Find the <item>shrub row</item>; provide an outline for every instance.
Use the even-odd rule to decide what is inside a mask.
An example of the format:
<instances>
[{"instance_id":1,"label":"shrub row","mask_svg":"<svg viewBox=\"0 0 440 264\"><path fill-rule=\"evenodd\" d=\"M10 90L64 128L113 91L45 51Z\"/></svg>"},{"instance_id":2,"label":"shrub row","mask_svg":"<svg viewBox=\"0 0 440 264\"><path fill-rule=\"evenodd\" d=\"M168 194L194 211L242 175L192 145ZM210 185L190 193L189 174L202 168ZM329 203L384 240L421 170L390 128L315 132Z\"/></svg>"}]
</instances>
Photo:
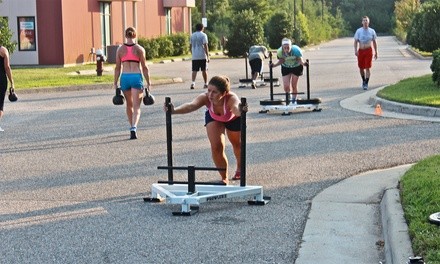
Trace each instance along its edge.
<instances>
[{"instance_id":1,"label":"shrub row","mask_svg":"<svg viewBox=\"0 0 440 264\"><path fill-rule=\"evenodd\" d=\"M164 58L174 56L179 56L189 54L190 40L190 35L186 33L178 33L172 35L162 36L155 38L148 39L140 37L138 40L138 44L145 48L146 54L146 59L150 60L154 58ZM219 40L217 36L213 33L209 32L205 32L208 37L208 42L209 50L218 50L219 44Z\"/></svg>"},{"instance_id":2,"label":"shrub row","mask_svg":"<svg viewBox=\"0 0 440 264\"><path fill-rule=\"evenodd\" d=\"M433 82L437 84L440 88L440 49L436 50L431 54L433 55L433 59L432 63L430 67L433 73L432 78Z\"/></svg>"},{"instance_id":3,"label":"shrub row","mask_svg":"<svg viewBox=\"0 0 440 264\"><path fill-rule=\"evenodd\" d=\"M155 38L148 39L140 37L138 40L138 44L145 48L146 54L146 59L150 60L154 58L160 58L167 57L184 55L189 53L189 48L190 44L189 39L189 35L186 33L178 33L172 35L162 36Z\"/></svg>"},{"instance_id":4,"label":"shrub row","mask_svg":"<svg viewBox=\"0 0 440 264\"><path fill-rule=\"evenodd\" d=\"M409 28L407 36L407 40L409 44L423 51L430 52L440 48L440 41L439 43L440 35L440 0L432 0L423 3L417 13L415 14L410 27Z\"/></svg>"}]
</instances>

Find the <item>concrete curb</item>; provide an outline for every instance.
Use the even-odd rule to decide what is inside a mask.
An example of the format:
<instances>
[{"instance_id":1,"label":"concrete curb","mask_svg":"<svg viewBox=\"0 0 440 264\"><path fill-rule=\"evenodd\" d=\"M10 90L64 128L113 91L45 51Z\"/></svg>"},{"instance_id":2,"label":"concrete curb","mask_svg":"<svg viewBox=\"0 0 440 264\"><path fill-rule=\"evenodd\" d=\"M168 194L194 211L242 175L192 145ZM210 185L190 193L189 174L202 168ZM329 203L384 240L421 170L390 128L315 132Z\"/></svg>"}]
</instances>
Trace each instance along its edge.
<instances>
[{"instance_id":1,"label":"concrete curb","mask_svg":"<svg viewBox=\"0 0 440 264\"><path fill-rule=\"evenodd\" d=\"M409 257L413 255L412 244L408 232L408 227L403 216L404 214L400 198L399 190L396 187L385 191L384 195L381 201L380 206L382 225L385 245L384 249L385 251L386 263L397 264L407 263Z\"/></svg>"},{"instance_id":2,"label":"concrete curb","mask_svg":"<svg viewBox=\"0 0 440 264\"><path fill-rule=\"evenodd\" d=\"M440 122L440 108L412 105L393 102L377 97L377 92L387 86L385 86L375 89L366 91L346 99L340 101L340 106L346 109L371 115L375 115L375 106L379 103L383 112L380 116L385 117L404 119L425 121L432 122Z\"/></svg>"},{"instance_id":3,"label":"concrete curb","mask_svg":"<svg viewBox=\"0 0 440 264\"><path fill-rule=\"evenodd\" d=\"M296 260L295 264L307 264L324 263L328 264L347 263L369 264L384 261L388 264L404 264L413 253L406 222L403 216L403 210L401 205L398 187L400 179L413 164L408 164L385 169L369 171L347 178L325 189L313 198L308 218L302 238L303 241Z\"/></svg>"},{"instance_id":4,"label":"concrete curb","mask_svg":"<svg viewBox=\"0 0 440 264\"><path fill-rule=\"evenodd\" d=\"M370 97L368 102L373 106L378 104L382 107L380 108L399 113L416 115L421 116L436 117L440 117L440 108L423 106L414 105L410 105L396 102L386 100L381 98L376 95Z\"/></svg>"}]
</instances>

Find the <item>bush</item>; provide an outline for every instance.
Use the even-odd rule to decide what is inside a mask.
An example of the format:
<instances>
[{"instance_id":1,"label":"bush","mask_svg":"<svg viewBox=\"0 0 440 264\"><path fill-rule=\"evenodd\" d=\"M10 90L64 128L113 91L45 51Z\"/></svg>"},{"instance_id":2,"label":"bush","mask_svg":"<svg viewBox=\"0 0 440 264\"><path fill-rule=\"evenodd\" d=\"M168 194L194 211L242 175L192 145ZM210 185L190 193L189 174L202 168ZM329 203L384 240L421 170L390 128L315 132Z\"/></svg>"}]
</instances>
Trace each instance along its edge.
<instances>
[{"instance_id":1,"label":"bush","mask_svg":"<svg viewBox=\"0 0 440 264\"><path fill-rule=\"evenodd\" d=\"M266 25L266 33L268 44L270 48L279 48L281 45L281 41L285 36L290 38L291 34L292 22L291 22L293 18L283 11L284 12L277 12L271 17Z\"/></svg>"},{"instance_id":2,"label":"bush","mask_svg":"<svg viewBox=\"0 0 440 264\"><path fill-rule=\"evenodd\" d=\"M0 46L4 46L8 51L11 55L15 50L16 46L17 43L15 41L11 41L12 33L12 32L9 28L7 19L0 16Z\"/></svg>"},{"instance_id":3,"label":"bush","mask_svg":"<svg viewBox=\"0 0 440 264\"><path fill-rule=\"evenodd\" d=\"M146 52L146 59L149 60L159 57L159 44L155 39L151 39L139 38L138 40L138 44L144 48Z\"/></svg>"},{"instance_id":4,"label":"bush","mask_svg":"<svg viewBox=\"0 0 440 264\"><path fill-rule=\"evenodd\" d=\"M439 43L440 35L440 0L435 0L423 3L418 13L416 13L409 29L407 38L409 44L423 51L431 52L435 50L440 48L440 41Z\"/></svg>"},{"instance_id":5,"label":"bush","mask_svg":"<svg viewBox=\"0 0 440 264\"><path fill-rule=\"evenodd\" d=\"M176 33L178 34L169 35L168 38L172 41L173 45L173 56L176 56L185 55L189 53L189 48L190 44L189 39L189 34L185 33Z\"/></svg>"},{"instance_id":6,"label":"bush","mask_svg":"<svg viewBox=\"0 0 440 264\"><path fill-rule=\"evenodd\" d=\"M226 45L227 55L230 57L240 57L244 55L248 50L250 46L258 44L263 45L265 44L264 37L263 23L255 15L252 10L245 10L235 15L233 19L233 23L234 27L231 32L231 35Z\"/></svg>"},{"instance_id":7,"label":"bush","mask_svg":"<svg viewBox=\"0 0 440 264\"><path fill-rule=\"evenodd\" d=\"M159 46L159 56L162 57L169 57L173 55L174 51L173 43L168 36L162 36L157 38L156 39L156 40Z\"/></svg>"},{"instance_id":8,"label":"bush","mask_svg":"<svg viewBox=\"0 0 440 264\"><path fill-rule=\"evenodd\" d=\"M432 63L430 67L433 73L432 78L433 82L437 84L440 88L440 48L432 53L433 57L433 59Z\"/></svg>"},{"instance_id":9,"label":"bush","mask_svg":"<svg viewBox=\"0 0 440 264\"><path fill-rule=\"evenodd\" d=\"M310 35L308 29L307 19L304 14L300 12L297 17L297 27L298 28L294 29L293 35L293 39L294 39L296 44L300 46L305 46L310 43Z\"/></svg>"},{"instance_id":10,"label":"bush","mask_svg":"<svg viewBox=\"0 0 440 264\"><path fill-rule=\"evenodd\" d=\"M220 44L219 39L213 32L205 30L205 34L207 35L208 39L208 45L209 51L212 51L219 50Z\"/></svg>"}]
</instances>

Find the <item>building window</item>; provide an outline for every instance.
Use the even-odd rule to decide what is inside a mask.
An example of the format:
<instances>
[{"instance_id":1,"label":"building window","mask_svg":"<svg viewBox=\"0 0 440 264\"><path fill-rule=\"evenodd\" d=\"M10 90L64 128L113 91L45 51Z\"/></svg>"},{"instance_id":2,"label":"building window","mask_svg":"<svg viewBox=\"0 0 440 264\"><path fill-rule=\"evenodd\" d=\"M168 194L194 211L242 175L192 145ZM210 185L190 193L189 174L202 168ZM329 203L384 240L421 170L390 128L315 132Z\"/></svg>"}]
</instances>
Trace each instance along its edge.
<instances>
[{"instance_id":1,"label":"building window","mask_svg":"<svg viewBox=\"0 0 440 264\"><path fill-rule=\"evenodd\" d=\"M165 8L166 20L166 33L167 35L171 35L172 33L172 29L171 22L172 24L171 13L171 8Z\"/></svg>"},{"instance_id":2,"label":"building window","mask_svg":"<svg viewBox=\"0 0 440 264\"><path fill-rule=\"evenodd\" d=\"M103 51L106 56L106 47L111 44L111 35L110 20L111 16L110 3L106 2L102 2L100 3L101 23L101 39Z\"/></svg>"},{"instance_id":3,"label":"building window","mask_svg":"<svg viewBox=\"0 0 440 264\"><path fill-rule=\"evenodd\" d=\"M17 17L18 30L19 34L19 41L18 45L19 51L36 51L36 40L35 21L35 17Z\"/></svg>"}]
</instances>

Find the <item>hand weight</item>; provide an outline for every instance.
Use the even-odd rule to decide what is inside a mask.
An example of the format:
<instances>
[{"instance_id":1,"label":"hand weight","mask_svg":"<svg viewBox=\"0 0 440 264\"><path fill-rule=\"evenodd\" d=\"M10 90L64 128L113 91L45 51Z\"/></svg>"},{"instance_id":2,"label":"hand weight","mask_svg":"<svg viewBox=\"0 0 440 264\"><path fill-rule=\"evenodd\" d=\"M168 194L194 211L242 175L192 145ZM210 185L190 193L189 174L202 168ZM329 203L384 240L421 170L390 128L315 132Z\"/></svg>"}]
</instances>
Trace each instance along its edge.
<instances>
[{"instance_id":1,"label":"hand weight","mask_svg":"<svg viewBox=\"0 0 440 264\"><path fill-rule=\"evenodd\" d=\"M124 104L125 98L123 96L120 88L116 88L116 93L114 97L113 98L113 104L116 105L122 105Z\"/></svg>"},{"instance_id":2,"label":"hand weight","mask_svg":"<svg viewBox=\"0 0 440 264\"><path fill-rule=\"evenodd\" d=\"M153 105L155 103L155 99L153 95L151 94L149 90L145 89L145 95L143 99L144 106L145 105Z\"/></svg>"},{"instance_id":3,"label":"hand weight","mask_svg":"<svg viewBox=\"0 0 440 264\"><path fill-rule=\"evenodd\" d=\"M10 87L9 89L9 93L8 98L10 102L14 102L18 100L18 98L14 90L14 88Z\"/></svg>"}]
</instances>

